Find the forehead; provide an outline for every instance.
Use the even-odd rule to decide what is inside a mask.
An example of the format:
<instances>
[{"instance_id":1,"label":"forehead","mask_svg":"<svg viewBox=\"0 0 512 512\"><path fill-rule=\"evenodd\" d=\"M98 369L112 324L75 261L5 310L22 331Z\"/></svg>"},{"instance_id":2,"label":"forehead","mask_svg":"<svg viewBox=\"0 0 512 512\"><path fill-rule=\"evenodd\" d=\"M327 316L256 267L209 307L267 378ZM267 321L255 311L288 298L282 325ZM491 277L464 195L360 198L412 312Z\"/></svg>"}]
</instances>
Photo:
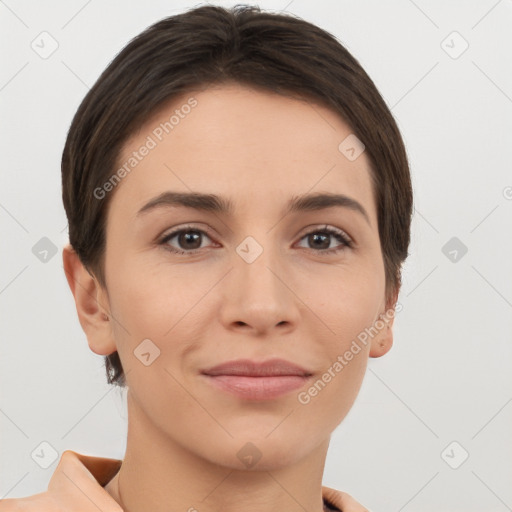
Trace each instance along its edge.
<instances>
[{"instance_id":1,"label":"forehead","mask_svg":"<svg viewBox=\"0 0 512 512\"><path fill-rule=\"evenodd\" d=\"M300 100L236 84L222 84L184 94L165 104L126 141L119 156L116 169L123 166L128 171L116 188L112 203L130 217L148 200L165 191L213 193L228 198L240 212L245 209L286 202L290 197L313 192L331 192L349 195L365 205L373 226L377 222L371 182L369 161L364 151L356 160L350 161L341 153L339 146L352 132L349 126L337 113L326 107L308 100Z\"/></svg>"}]
</instances>

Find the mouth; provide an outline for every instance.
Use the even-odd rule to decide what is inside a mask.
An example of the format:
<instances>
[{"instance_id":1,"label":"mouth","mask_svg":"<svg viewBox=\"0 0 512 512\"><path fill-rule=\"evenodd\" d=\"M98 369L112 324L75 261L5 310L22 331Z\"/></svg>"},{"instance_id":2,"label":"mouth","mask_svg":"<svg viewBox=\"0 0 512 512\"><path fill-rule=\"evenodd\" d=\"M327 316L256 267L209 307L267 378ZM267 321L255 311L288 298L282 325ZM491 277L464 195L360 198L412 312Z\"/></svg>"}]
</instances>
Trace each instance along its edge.
<instances>
[{"instance_id":1,"label":"mouth","mask_svg":"<svg viewBox=\"0 0 512 512\"><path fill-rule=\"evenodd\" d=\"M247 400L270 400L286 394L303 386L313 374L309 371L293 363L280 359L274 359L263 362L258 362L245 359L230 361L202 371L201 374L206 378L208 383L220 390Z\"/></svg>"}]
</instances>

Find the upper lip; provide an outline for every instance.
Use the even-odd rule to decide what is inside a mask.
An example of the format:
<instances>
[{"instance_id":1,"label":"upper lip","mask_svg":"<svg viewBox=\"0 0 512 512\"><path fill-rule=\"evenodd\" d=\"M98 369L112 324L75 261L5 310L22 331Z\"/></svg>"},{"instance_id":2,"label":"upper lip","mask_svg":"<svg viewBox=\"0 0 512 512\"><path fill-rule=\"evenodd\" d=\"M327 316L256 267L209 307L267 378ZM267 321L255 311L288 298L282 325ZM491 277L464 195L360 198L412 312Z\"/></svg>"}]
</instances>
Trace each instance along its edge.
<instances>
[{"instance_id":1,"label":"upper lip","mask_svg":"<svg viewBox=\"0 0 512 512\"><path fill-rule=\"evenodd\" d=\"M266 361L260 362L247 359L232 360L202 371L201 373L211 376L226 375L252 376L256 377L273 376L308 376L313 375L309 371L291 362L281 359L274 358Z\"/></svg>"}]
</instances>

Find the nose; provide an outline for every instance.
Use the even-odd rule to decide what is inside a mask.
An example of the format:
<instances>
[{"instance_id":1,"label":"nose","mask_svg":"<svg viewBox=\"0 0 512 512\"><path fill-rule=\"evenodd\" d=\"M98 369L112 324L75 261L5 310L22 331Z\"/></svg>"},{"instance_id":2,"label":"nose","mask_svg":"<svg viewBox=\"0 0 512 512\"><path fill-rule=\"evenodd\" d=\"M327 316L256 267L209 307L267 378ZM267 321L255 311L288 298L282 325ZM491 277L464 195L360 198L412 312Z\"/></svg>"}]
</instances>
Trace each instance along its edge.
<instances>
[{"instance_id":1,"label":"nose","mask_svg":"<svg viewBox=\"0 0 512 512\"><path fill-rule=\"evenodd\" d=\"M237 254L233 256L233 268L226 277L220 312L221 323L229 330L254 331L255 334L264 334L276 329L282 334L296 328L299 318L299 306L301 302L293 292L293 285L291 273L275 253L269 249L265 249L254 261L247 260Z\"/></svg>"}]
</instances>

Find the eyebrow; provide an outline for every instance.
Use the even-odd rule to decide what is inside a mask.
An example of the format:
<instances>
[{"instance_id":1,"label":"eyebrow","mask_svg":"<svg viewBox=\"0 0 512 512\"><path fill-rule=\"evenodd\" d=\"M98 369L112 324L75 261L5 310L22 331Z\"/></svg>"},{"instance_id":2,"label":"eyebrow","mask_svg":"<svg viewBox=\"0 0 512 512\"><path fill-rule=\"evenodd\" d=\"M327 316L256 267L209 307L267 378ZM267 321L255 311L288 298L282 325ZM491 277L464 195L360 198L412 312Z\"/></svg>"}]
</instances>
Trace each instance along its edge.
<instances>
[{"instance_id":1,"label":"eyebrow","mask_svg":"<svg viewBox=\"0 0 512 512\"><path fill-rule=\"evenodd\" d=\"M194 192L189 193L166 191L146 203L137 213L137 218L147 213L158 208L165 207L187 207L199 210L229 215L233 213L234 209L234 203L230 200L213 194L209 194ZM301 211L316 211L333 207L343 207L360 213L365 219L368 224L370 224L369 216L366 210L359 202L352 198L343 194L323 193L314 193L292 197L287 204L285 214Z\"/></svg>"}]
</instances>

